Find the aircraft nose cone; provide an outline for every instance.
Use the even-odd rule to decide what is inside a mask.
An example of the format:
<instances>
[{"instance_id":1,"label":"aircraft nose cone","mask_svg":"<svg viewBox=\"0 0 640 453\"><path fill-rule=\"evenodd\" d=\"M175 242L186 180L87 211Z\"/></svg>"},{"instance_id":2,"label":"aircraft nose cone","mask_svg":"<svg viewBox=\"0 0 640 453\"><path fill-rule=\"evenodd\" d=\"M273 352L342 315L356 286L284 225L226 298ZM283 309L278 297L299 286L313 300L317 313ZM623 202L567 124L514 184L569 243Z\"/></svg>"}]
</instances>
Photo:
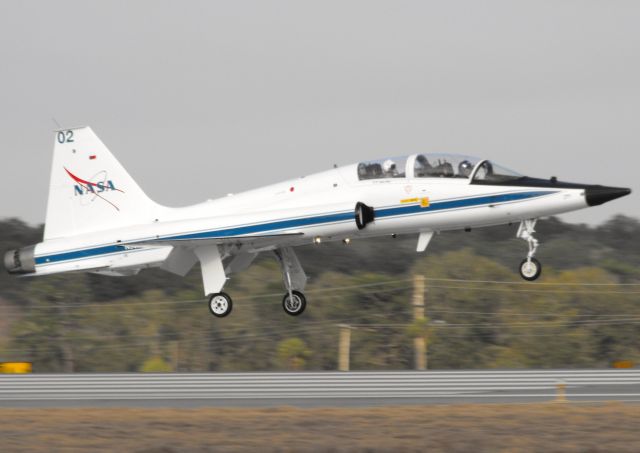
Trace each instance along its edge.
<instances>
[{"instance_id":1,"label":"aircraft nose cone","mask_svg":"<svg viewBox=\"0 0 640 453\"><path fill-rule=\"evenodd\" d=\"M594 186L587 186L585 190L585 195L586 201L589 206L596 206L627 195L631 193L631 189L627 188L620 188L596 185Z\"/></svg>"}]
</instances>

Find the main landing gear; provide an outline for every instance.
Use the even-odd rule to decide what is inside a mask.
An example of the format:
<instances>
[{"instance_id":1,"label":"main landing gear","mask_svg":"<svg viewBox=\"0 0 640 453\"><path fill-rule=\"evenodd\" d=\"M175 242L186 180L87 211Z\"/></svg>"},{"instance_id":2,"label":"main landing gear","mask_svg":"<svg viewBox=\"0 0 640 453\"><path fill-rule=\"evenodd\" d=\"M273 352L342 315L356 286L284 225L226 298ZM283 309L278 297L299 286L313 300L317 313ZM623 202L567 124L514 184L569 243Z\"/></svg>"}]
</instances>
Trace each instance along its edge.
<instances>
[{"instance_id":1,"label":"main landing gear","mask_svg":"<svg viewBox=\"0 0 640 453\"><path fill-rule=\"evenodd\" d=\"M209 296L209 309L212 315L220 318L225 317L231 313L233 306L232 300L230 296L223 292L219 292L221 293L216 293Z\"/></svg>"},{"instance_id":2,"label":"main landing gear","mask_svg":"<svg viewBox=\"0 0 640 453\"><path fill-rule=\"evenodd\" d=\"M540 242L532 235L535 233L535 225L538 219L530 219L528 220L523 220L518 228L517 237L526 240L529 247L529 251L526 258L520 264L519 271L522 278L528 281L534 281L540 276L542 269L542 265L534 256Z\"/></svg>"},{"instance_id":3,"label":"main landing gear","mask_svg":"<svg viewBox=\"0 0 640 453\"><path fill-rule=\"evenodd\" d=\"M297 316L301 314L305 310L306 306L306 299L303 293L299 291L293 290L284 295L282 304L285 312L292 316Z\"/></svg>"},{"instance_id":4,"label":"main landing gear","mask_svg":"<svg viewBox=\"0 0 640 453\"><path fill-rule=\"evenodd\" d=\"M233 307L232 299L227 293L213 291L220 291L223 287L227 272L244 268L251 262L253 257L244 257L238 258L234 261L237 265L234 269L230 264L225 271L222 267L221 261L216 253L218 249L208 250L213 257L207 261L206 249L199 251L205 264L209 264L208 272L203 272L203 278L205 285L205 290L212 292L208 297L209 310L213 316L221 318L229 315ZM282 300L283 309L289 316L299 316L304 312L307 304L306 299L302 291L306 285L307 277L293 249L288 247L273 250L282 270L284 284L286 291Z\"/></svg>"},{"instance_id":5,"label":"main landing gear","mask_svg":"<svg viewBox=\"0 0 640 453\"><path fill-rule=\"evenodd\" d=\"M212 315L216 317L221 318L228 316L231 312L233 308L233 303L231 298L227 293L221 292L210 295L208 299L209 310ZM303 313L306 307L306 298L302 292L295 290L285 293L285 294L282 300L282 305L286 314L293 316L298 316Z\"/></svg>"},{"instance_id":6,"label":"main landing gear","mask_svg":"<svg viewBox=\"0 0 640 453\"><path fill-rule=\"evenodd\" d=\"M281 267L284 285L287 291L284 296L282 304L286 314L293 316L298 316L303 313L306 307L306 299L304 295L301 291L306 286L307 277L293 249L289 247L276 249L273 251Z\"/></svg>"}]
</instances>

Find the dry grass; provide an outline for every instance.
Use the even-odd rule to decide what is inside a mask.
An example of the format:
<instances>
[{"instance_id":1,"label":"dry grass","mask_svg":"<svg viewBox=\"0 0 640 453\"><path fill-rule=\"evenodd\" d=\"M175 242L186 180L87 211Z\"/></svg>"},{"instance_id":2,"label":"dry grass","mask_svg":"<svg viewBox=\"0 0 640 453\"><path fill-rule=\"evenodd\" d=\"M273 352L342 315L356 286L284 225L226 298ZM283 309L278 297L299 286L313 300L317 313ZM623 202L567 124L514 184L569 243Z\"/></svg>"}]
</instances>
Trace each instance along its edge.
<instances>
[{"instance_id":1,"label":"dry grass","mask_svg":"<svg viewBox=\"0 0 640 453\"><path fill-rule=\"evenodd\" d=\"M186 409L0 409L0 450L9 452L20 451L109 451L154 453L259 451L264 452L384 452L388 451L473 452L518 452L523 451L556 452L625 452L640 451L640 405L626 405L615 403L593 405L549 404L519 405L476 405L384 407L339 409L333 408L220 409L216 408Z\"/></svg>"}]
</instances>

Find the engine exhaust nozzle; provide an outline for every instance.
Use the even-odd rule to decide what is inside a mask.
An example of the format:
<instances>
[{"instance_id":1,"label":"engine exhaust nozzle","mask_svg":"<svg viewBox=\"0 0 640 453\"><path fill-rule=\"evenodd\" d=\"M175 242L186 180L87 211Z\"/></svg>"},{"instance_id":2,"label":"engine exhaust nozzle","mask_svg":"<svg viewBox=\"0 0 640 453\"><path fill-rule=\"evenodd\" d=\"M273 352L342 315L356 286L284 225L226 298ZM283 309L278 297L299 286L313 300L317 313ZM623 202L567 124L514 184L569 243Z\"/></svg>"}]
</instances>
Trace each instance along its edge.
<instances>
[{"instance_id":1,"label":"engine exhaust nozzle","mask_svg":"<svg viewBox=\"0 0 640 453\"><path fill-rule=\"evenodd\" d=\"M35 257L34 259L35 245L23 248L9 251L4 254L4 265L7 271L11 274L27 274L35 272Z\"/></svg>"}]
</instances>

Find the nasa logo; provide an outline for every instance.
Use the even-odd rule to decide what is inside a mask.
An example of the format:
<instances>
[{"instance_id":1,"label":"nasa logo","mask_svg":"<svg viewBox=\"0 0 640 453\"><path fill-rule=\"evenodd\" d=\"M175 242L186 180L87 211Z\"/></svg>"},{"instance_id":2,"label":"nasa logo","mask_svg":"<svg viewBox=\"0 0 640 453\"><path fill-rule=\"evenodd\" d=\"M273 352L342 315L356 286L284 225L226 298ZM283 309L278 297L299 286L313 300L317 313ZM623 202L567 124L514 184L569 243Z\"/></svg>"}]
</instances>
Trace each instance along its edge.
<instances>
[{"instance_id":1,"label":"nasa logo","mask_svg":"<svg viewBox=\"0 0 640 453\"><path fill-rule=\"evenodd\" d=\"M93 182L81 178L72 173L65 167L64 169L69 176L76 184L73 186L74 196L93 195L92 202L95 198L99 198L106 202L119 211L119 208L113 203L105 198L102 194L106 192L113 191L124 193L124 192L116 187L112 180L106 178L106 172L100 172L105 174L103 181Z\"/></svg>"},{"instance_id":2,"label":"nasa logo","mask_svg":"<svg viewBox=\"0 0 640 453\"><path fill-rule=\"evenodd\" d=\"M98 182L94 184L82 185L74 185L74 196L100 193L111 190L117 190L112 180L110 180L103 182Z\"/></svg>"}]
</instances>

